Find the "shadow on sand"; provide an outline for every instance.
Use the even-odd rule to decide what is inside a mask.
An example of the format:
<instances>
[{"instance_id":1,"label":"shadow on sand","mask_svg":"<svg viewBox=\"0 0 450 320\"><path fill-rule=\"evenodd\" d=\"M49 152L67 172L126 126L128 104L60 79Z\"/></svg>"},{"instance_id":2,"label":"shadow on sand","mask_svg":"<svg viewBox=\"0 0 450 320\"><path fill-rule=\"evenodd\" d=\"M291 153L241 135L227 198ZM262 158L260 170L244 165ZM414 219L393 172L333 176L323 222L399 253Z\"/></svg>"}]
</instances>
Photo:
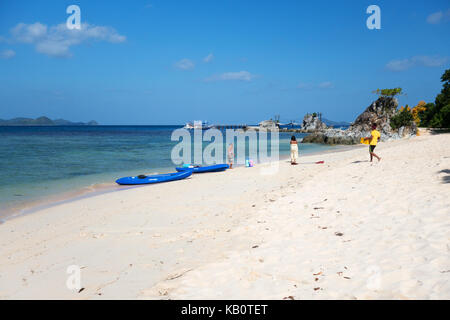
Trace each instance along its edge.
<instances>
[{"instance_id":1,"label":"shadow on sand","mask_svg":"<svg viewBox=\"0 0 450 320\"><path fill-rule=\"evenodd\" d=\"M450 183L450 169L444 169L440 171L438 172L440 173L444 173L448 175L442 177L442 183Z\"/></svg>"},{"instance_id":2,"label":"shadow on sand","mask_svg":"<svg viewBox=\"0 0 450 320\"><path fill-rule=\"evenodd\" d=\"M359 160L351 162L351 164L355 164L360 163L369 162L369 160L364 160L362 161Z\"/></svg>"},{"instance_id":3,"label":"shadow on sand","mask_svg":"<svg viewBox=\"0 0 450 320\"><path fill-rule=\"evenodd\" d=\"M450 129L448 128L430 128L429 130L432 135L448 133L450 133Z\"/></svg>"}]
</instances>

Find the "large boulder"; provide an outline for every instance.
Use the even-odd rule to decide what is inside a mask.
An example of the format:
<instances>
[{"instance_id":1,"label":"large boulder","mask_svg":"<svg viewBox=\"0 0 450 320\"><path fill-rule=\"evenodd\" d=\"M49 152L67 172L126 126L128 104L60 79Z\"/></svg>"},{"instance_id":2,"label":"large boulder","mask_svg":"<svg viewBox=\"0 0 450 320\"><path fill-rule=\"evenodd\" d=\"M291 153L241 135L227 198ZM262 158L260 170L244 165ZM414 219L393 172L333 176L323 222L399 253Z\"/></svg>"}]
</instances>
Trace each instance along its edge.
<instances>
[{"instance_id":1,"label":"large boulder","mask_svg":"<svg viewBox=\"0 0 450 320\"><path fill-rule=\"evenodd\" d=\"M394 132L390 125L390 121L391 117L397 113L398 102L396 98L390 97L385 97L381 96L375 101L360 114L349 128L348 131L364 134L370 133L372 124L377 124L377 129L381 134L383 136L391 136Z\"/></svg>"},{"instance_id":2,"label":"large boulder","mask_svg":"<svg viewBox=\"0 0 450 320\"><path fill-rule=\"evenodd\" d=\"M314 114L306 114L304 117L302 124L301 129L305 131L310 131L325 130L327 127L319 118L316 113L312 113Z\"/></svg>"},{"instance_id":3,"label":"large boulder","mask_svg":"<svg viewBox=\"0 0 450 320\"><path fill-rule=\"evenodd\" d=\"M325 131L313 133L303 138L302 143L309 143L330 144L334 145L337 144L346 145L350 145L359 143L359 137L348 133L347 130L333 129L329 129Z\"/></svg>"}]
</instances>

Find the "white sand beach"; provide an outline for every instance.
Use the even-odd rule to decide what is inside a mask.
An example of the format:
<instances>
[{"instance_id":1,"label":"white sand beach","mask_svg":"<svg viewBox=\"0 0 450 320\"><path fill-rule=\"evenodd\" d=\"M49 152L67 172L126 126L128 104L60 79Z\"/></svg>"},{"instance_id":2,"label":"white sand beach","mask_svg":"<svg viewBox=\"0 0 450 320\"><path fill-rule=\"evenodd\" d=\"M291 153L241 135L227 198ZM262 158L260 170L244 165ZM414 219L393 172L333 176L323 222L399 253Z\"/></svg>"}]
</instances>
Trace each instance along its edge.
<instances>
[{"instance_id":1,"label":"white sand beach","mask_svg":"<svg viewBox=\"0 0 450 320\"><path fill-rule=\"evenodd\" d=\"M404 140L380 143L376 151L383 161L369 164L367 146L359 146L346 151L316 155L302 156L300 148L300 166L291 166L287 160L280 161L278 171L272 175L263 174L268 164L194 176L186 180L113 192L58 205L0 223L0 299L311 299L450 299L450 134L420 136ZM70 264L81 267L81 291L69 290L66 285ZM314 164L322 159L325 164Z\"/></svg>"}]
</instances>

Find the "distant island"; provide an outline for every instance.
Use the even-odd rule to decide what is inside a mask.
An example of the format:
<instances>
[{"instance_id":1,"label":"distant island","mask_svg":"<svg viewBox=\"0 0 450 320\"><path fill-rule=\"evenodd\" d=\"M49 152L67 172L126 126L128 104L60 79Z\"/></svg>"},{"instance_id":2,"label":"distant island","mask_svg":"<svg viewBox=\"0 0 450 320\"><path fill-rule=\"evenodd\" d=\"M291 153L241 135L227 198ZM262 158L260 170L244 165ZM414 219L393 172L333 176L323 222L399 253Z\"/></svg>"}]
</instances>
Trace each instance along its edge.
<instances>
[{"instance_id":1,"label":"distant island","mask_svg":"<svg viewBox=\"0 0 450 320\"><path fill-rule=\"evenodd\" d=\"M327 125L329 127L344 127L349 126L352 124L349 122L342 121L340 122L334 121L324 118L322 118L321 121Z\"/></svg>"},{"instance_id":2,"label":"distant island","mask_svg":"<svg viewBox=\"0 0 450 320\"><path fill-rule=\"evenodd\" d=\"M0 119L0 126L94 126L99 124L94 120L90 121L86 123L82 122L72 122L67 120L61 119L52 120L47 117L43 116L35 119L29 118L17 118L6 120Z\"/></svg>"}]
</instances>

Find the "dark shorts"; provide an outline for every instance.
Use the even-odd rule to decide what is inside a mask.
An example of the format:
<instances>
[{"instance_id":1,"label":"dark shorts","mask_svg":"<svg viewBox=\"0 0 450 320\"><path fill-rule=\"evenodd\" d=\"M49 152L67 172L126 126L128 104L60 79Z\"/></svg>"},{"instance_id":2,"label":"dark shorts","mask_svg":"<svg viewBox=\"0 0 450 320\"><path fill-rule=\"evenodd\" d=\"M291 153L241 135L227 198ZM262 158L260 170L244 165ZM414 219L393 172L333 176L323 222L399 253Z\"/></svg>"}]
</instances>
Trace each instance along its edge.
<instances>
[{"instance_id":1,"label":"dark shorts","mask_svg":"<svg viewBox=\"0 0 450 320\"><path fill-rule=\"evenodd\" d=\"M369 145L369 152L372 153L376 147L376 145Z\"/></svg>"}]
</instances>

